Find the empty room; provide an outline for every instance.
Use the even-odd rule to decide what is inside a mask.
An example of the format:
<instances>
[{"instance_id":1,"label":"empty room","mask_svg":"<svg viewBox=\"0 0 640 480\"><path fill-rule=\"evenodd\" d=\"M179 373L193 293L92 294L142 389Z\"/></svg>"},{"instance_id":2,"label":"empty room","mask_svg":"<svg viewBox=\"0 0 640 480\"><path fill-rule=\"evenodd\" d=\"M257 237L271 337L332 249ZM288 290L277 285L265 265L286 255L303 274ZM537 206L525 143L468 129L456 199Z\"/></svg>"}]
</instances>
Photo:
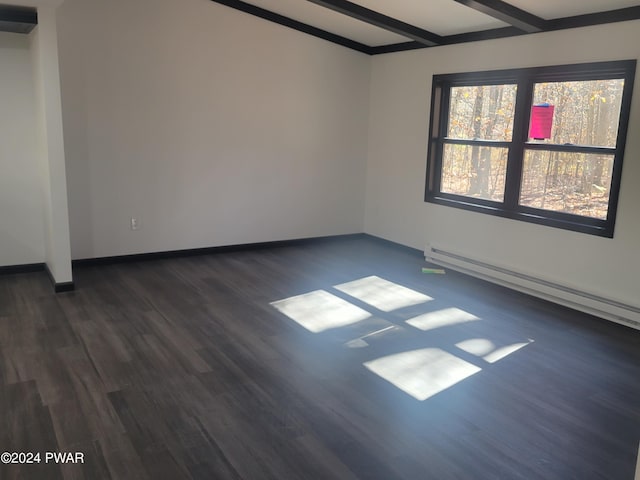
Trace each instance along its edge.
<instances>
[{"instance_id":1,"label":"empty room","mask_svg":"<svg viewBox=\"0 0 640 480\"><path fill-rule=\"evenodd\" d=\"M640 135L640 92L636 76L640 47L639 0L65 0L0 0L0 479L121 479L640 480Z\"/></svg>"}]
</instances>

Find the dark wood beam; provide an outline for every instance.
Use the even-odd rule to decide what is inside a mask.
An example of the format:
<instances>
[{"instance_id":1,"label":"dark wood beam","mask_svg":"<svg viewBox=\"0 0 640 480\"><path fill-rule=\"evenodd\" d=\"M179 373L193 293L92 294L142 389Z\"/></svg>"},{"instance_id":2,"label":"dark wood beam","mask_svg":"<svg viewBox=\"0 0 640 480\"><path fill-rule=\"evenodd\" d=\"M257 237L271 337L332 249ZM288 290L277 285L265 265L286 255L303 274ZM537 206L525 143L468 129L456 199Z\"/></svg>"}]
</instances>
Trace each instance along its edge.
<instances>
[{"instance_id":1,"label":"dark wood beam","mask_svg":"<svg viewBox=\"0 0 640 480\"><path fill-rule=\"evenodd\" d=\"M412 39L412 41L372 47L272 12L239 0L210 0L314 36L371 55L418 49L442 45L449 45L517 36L533 32L559 30L640 19L640 6L629 7L620 9L548 20L544 20L514 7L499 0L454 0L471 8L471 4L483 4L485 9L492 5L497 12L500 5L508 5L502 12L510 14L512 26L445 36L440 36L344 0L306 0L311 2ZM9 18L14 21L14 26L21 25L15 21L19 17L15 7L0 7L0 31L8 31L3 28L3 21L6 17L6 8L11 10ZM37 22L37 16L34 9L23 9L22 15L30 16L32 24L26 25L30 31ZM527 24L516 26L516 12L525 14L519 18ZM528 30L523 29L528 25Z\"/></svg>"},{"instance_id":2,"label":"dark wood beam","mask_svg":"<svg viewBox=\"0 0 640 480\"><path fill-rule=\"evenodd\" d=\"M640 20L640 6L626 8L547 20L546 31L553 31L627 21ZM501 28L443 36L442 45L448 45L519 36L527 33L514 27ZM394 44L371 47L370 54L374 55L425 48L425 46L415 42L407 42Z\"/></svg>"},{"instance_id":3,"label":"dark wood beam","mask_svg":"<svg viewBox=\"0 0 640 480\"><path fill-rule=\"evenodd\" d=\"M503 27L494 29L463 33L445 36L443 40L443 44L448 45L495 39L519 36L527 33L515 27L511 26L512 27Z\"/></svg>"},{"instance_id":4,"label":"dark wood beam","mask_svg":"<svg viewBox=\"0 0 640 480\"><path fill-rule=\"evenodd\" d=\"M210 0L216 3L227 6L284 26L352 49L363 53L370 54L371 47L361 43L301 22L239 0Z\"/></svg>"},{"instance_id":5,"label":"dark wood beam","mask_svg":"<svg viewBox=\"0 0 640 480\"><path fill-rule=\"evenodd\" d=\"M8 6L0 5L0 31L4 32L21 33L25 34L30 33L37 24L37 11L33 8Z\"/></svg>"},{"instance_id":6,"label":"dark wood beam","mask_svg":"<svg viewBox=\"0 0 640 480\"><path fill-rule=\"evenodd\" d=\"M377 55L381 54L412 50L423 49L427 47L422 44L415 41L409 41L411 42L406 42L391 44L384 45L371 47L371 55Z\"/></svg>"},{"instance_id":7,"label":"dark wood beam","mask_svg":"<svg viewBox=\"0 0 640 480\"><path fill-rule=\"evenodd\" d=\"M546 29L547 24L546 20L520 9L501 0L454 0L457 2L485 14L493 17L511 25L527 33L534 33L542 31Z\"/></svg>"},{"instance_id":8,"label":"dark wood beam","mask_svg":"<svg viewBox=\"0 0 640 480\"><path fill-rule=\"evenodd\" d=\"M378 27L406 37L426 46L435 46L442 44L442 37L434 33L366 8L351 2L344 0L306 0L312 3L316 4Z\"/></svg>"},{"instance_id":9,"label":"dark wood beam","mask_svg":"<svg viewBox=\"0 0 640 480\"><path fill-rule=\"evenodd\" d=\"M464 43L525 35L526 33L514 27L502 27L502 28L464 33L444 36L442 40L442 45L451 45ZM371 47L370 55L374 55L426 48L417 42L405 42L401 43Z\"/></svg>"},{"instance_id":10,"label":"dark wood beam","mask_svg":"<svg viewBox=\"0 0 640 480\"><path fill-rule=\"evenodd\" d=\"M614 23L618 22L636 20L640 19L640 6L636 6L619 9L606 11L554 19L548 21L548 30L558 30L583 27L609 23Z\"/></svg>"}]
</instances>

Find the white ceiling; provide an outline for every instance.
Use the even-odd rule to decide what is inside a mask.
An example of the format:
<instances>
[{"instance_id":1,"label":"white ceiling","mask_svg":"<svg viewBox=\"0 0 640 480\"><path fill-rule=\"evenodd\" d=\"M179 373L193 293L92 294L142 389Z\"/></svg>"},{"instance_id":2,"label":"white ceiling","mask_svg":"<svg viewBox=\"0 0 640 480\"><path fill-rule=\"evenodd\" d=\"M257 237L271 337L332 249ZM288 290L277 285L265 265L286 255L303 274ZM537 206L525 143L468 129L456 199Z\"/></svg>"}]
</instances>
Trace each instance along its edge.
<instances>
[{"instance_id":1,"label":"white ceiling","mask_svg":"<svg viewBox=\"0 0 640 480\"><path fill-rule=\"evenodd\" d=\"M585 14L612 10L640 5L639 0L507 0L508 3L521 9L545 19L551 19Z\"/></svg>"},{"instance_id":2,"label":"white ceiling","mask_svg":"<svg viewBox=\"0 0 640 480\"><path fill-rule=\"evenodd\" d=\"M507 24L451 0L359 0L352 2L374 11L440 35L447 35L509 26ZM305 0L245 0L248 3L307 24L370 46L386 45L411 41L405 37L355 19Z\"/></svg>"},{"instance_id":3,"label":"white ceiling","mask_svg":"<svg viewBox=\"0 0 640 480\"><path fill-rule=\"evenodd\" d=\"M452 0L350 0L352 3L437 35L444 36L509 27L509 24ZM321 6L306 0L242 0L247 3L371 47L375 47L410 42L410 38L370 24ZM506 3L546 20L607 11L630 7L640 7L640 0L506 0ZM37 8L58 6L65 0L0 0L1 4L28 6Z\"/></svg>"},{"instance_id":4,"label":"white ceiling","mask_svg":"<svg viewBox=\"0 0 640 480\"><path fill-rule=\"evenodd\" d=\"M440 35L448 35L509 26L505 23L451 0L357 0L352 2L367 8L416 26Z\"/></svg>"},{"instance_id":5,"label":"white ceiling","mask_svg":"<svg viewBox=\"0 0 640 480\"><path fill-rule=\"evenodd\" d=\"M500 28L510 26L495 18L463 5L453 0L349 0L353 3L414 26L442 36ZM403 36L358 20L305 0L243 0L248 3L372 47L406 42L411 40ZM557 18L605 11L640 5L640 0L506 0L507 3L547 20Z\"/></svg>"},{"instance_id":6,"label":"white ceiling","mask_svg":"<svg viewBox=\"0 0 640 480\"><path fill-rule=\"evenodd\" d=\"M304 0L248 0L248 3L287 17L370 46L374 46L405 42L407 38L336 12Z\"/></svg>"}]
</instances>

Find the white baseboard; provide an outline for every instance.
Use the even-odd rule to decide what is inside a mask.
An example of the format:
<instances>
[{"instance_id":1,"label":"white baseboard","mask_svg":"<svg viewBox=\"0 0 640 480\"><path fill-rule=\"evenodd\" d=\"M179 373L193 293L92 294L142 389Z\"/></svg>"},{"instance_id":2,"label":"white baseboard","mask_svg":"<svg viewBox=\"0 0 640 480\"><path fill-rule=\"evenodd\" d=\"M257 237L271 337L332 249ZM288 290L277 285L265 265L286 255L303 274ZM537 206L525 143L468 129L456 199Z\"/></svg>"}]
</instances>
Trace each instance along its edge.
<instances>
[{"instance_id":1,"label":"white baseboard","mask_svg":"<svg viewBox=\"0 0 640 480\"><path fill-rule=\"evenodd\" d=\"M530 275L507 267L494 264L470 256L432 245L428 245L425 251L425 260L480 278L587 313L640 330L640 307L631 305L578 289L573 287Z\"/></svg>"}]
</instances>

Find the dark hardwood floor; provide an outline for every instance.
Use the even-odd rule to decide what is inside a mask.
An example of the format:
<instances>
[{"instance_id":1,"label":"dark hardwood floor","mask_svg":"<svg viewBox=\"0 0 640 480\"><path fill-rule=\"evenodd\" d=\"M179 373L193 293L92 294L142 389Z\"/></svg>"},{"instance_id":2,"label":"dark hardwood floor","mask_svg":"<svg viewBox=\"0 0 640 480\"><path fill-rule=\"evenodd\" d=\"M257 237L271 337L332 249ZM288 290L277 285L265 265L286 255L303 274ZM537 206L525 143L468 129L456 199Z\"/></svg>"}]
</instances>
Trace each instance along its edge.
<instances>
[{"instance_id":1,"label":"dark hardwood floor","mask_svg":"<svg viewBox=\"0 0 640 480\"><path fill-rule=\"evenodd\" d=\"M364 237L310 244L215 255L76 268L76 292L55 295L44 272L0 276L0 451L42 453L41 464L0 465L1 479L412 479L633 480L640 433L640 332L448 271L445 275L423 275L421 254ZM44 463L45 452L83 452L84 464Z\"/></svg>"}]
</instances>

